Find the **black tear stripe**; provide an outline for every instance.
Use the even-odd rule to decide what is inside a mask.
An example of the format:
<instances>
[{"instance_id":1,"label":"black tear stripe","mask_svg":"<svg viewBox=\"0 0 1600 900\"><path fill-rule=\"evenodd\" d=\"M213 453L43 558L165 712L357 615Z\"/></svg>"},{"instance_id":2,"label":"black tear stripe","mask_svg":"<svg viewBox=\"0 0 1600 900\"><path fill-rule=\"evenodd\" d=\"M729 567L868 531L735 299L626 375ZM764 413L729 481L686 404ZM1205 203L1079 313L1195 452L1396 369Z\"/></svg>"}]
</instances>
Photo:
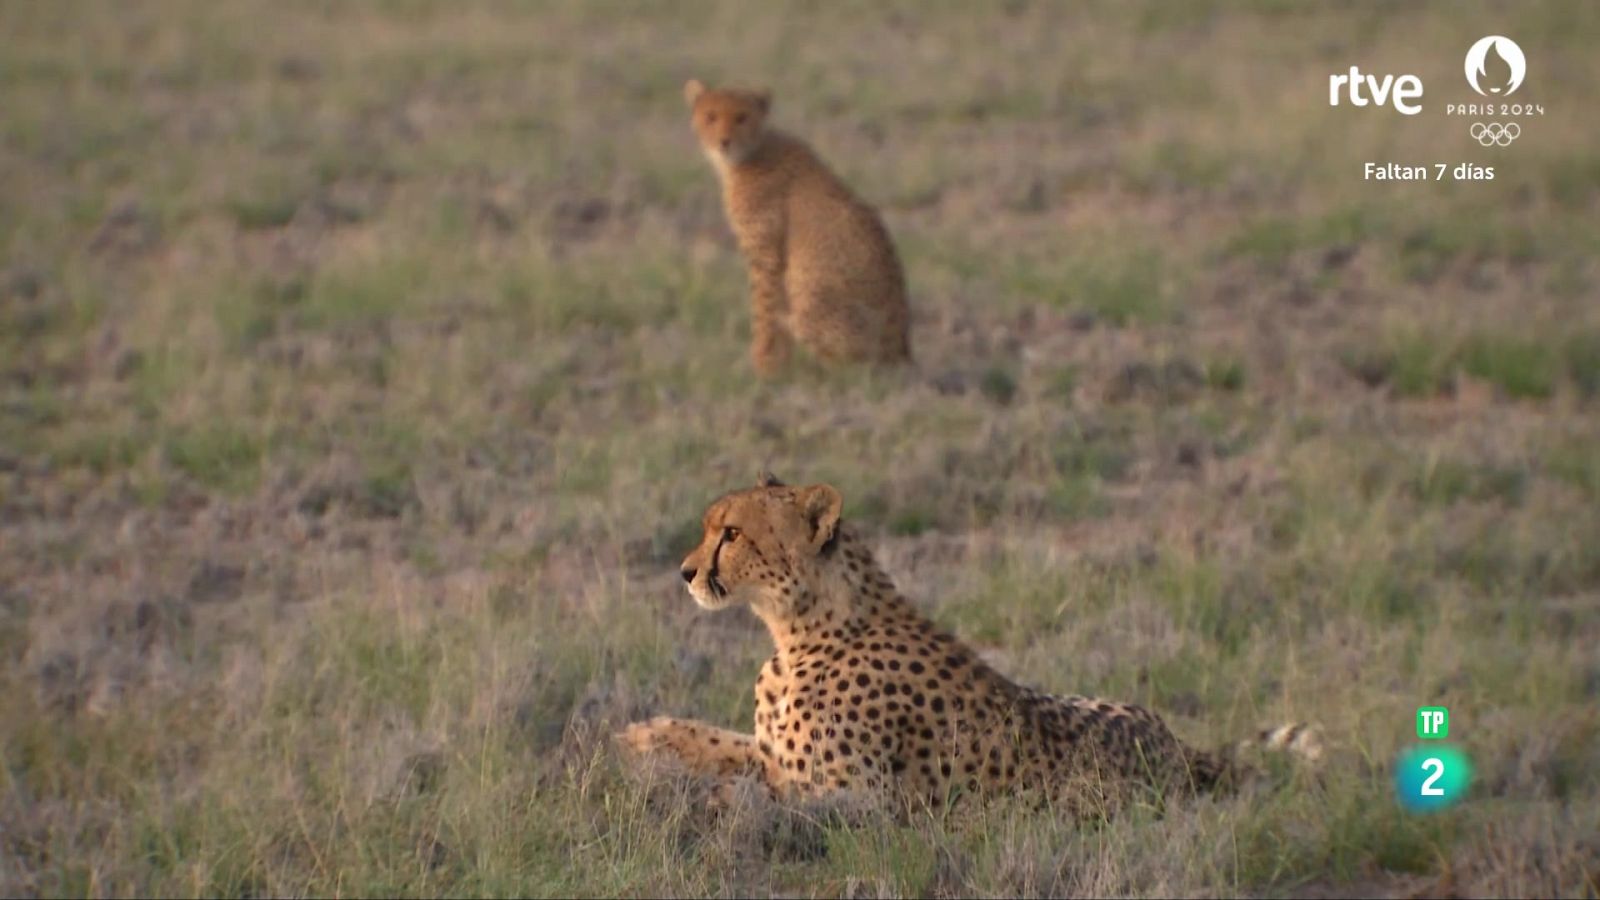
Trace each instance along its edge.
<instances>
[{"instance_id":1,"label":"black tear stripe","mask_svg":"<svg viewBox=\"0 0 1600 900\"><path fill-rule=\"evenodd\" d=\"M721 587L718 577L720 568L719 559L720 552L726 540L725 536L726 530L724 529L713 552L710 570L708 574L708 584L713 588L713 593L719 596L725 596L727 592L725 587ZM721 593L717 594L720 586Z\"/></svg>"}]
</instances>

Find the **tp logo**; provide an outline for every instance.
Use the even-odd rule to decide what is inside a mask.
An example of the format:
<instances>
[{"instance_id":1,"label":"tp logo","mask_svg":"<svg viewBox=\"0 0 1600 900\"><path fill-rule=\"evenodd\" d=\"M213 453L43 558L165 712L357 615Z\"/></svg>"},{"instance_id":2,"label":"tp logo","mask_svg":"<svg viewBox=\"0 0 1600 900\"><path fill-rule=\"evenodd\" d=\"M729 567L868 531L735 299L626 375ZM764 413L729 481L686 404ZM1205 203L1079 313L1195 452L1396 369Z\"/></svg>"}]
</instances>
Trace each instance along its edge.
<instances>
[{"instance_id":1,"label":"tp logo","mask_svg":"<svg viewBox=\"0 0 1600 900\"><path fill-rule=\"evenodd\" d=\"M1420 707L1417 711L1417 737L1426 740L1435 740L1442 739L1448 736L1448 710L1444 707Z\"/></svg>"},{"instance_id":2,"label":"tp logo","mask_svg":"<svg viewBox=\"0 0 1600 900\"><path fill-rule=\"evenodd\" d=\"M1508 96L1517 90L1526 75L1526 59L1519 45L1508 37L1491 35L1482 38L1471 46L1465 58L1464 71L1468 83L1479 95L1487 97L1491 95Z\"/></svg>"}]
</instances>

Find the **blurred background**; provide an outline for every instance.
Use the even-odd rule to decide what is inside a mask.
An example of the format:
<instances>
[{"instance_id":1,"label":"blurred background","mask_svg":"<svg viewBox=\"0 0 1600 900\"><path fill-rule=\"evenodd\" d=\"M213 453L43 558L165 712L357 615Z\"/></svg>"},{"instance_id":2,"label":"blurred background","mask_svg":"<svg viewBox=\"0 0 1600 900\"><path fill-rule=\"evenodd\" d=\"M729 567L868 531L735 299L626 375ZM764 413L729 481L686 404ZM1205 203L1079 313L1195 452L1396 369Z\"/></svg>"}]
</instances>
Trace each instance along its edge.
<instances>
[{"instance_id":1,"label":"blurred background","mask_svg":"<svg viewBox=\"0 0 1600 900\"><path fill-rule=\"evenodd\" d=\"M1596 4L1001 3L155 3L0 4L0 890L10 895L627 894L1595 894L1600 862L1600 215ZM1153 706L1187 739L1210 745L1279 721L1316 720L1336 752L1319 779L1086 826L1003 804L861 830L823 825L798 844L773 810L710 819L683 785L632 782L608 750L610 729L664 712L749 727L753 675L771 645L748 614L699 612L675 576L706 503L765 466L791 482L832 481L900 587L1017 679L1053 692L1098 693ZM902 373L800 369L767 384L751 377L744 275L680 96L684 79L771 87L777 124L804 137L888 222L909 273L917 367ZM1451 740L1477 763L1470 797L1451 812L1418 818L1394 803L1390 767L1423 704L1451 708ZM1517 100L1544 105L1511 147L1480 147L1444 105L1480 101L1461 76L1465 50L1486 33L1512 36L1529 60ZM1328 106L1328 76L1350 68L1423 80L1423 114ZM1365 182L1365 162L1494 166L1493 182Z\"/></svg>"}]
</instances>

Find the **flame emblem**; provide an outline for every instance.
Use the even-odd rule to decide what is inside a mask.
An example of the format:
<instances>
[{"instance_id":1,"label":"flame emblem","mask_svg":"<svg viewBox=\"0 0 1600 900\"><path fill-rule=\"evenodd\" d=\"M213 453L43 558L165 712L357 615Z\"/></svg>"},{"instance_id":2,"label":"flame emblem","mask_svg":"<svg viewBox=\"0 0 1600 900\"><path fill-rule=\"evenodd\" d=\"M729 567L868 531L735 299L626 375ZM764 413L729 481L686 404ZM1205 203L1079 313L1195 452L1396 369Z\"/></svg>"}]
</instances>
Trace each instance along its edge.
<instances>
[{"instance_id":1,"label":"flame emblem","mask_svg":"<svg viewBox=\"0 0 1600 900\"><path fill-rule=\"evenodd\" d=\"M1519 88L1526 73L1526 61L1522 50L1512 39L1503 36L1491 35L1479 39L1469 50L1465 59L1464 71L1469 85L1482 96L1507 96Z\"/></svg>"}]
</instances>

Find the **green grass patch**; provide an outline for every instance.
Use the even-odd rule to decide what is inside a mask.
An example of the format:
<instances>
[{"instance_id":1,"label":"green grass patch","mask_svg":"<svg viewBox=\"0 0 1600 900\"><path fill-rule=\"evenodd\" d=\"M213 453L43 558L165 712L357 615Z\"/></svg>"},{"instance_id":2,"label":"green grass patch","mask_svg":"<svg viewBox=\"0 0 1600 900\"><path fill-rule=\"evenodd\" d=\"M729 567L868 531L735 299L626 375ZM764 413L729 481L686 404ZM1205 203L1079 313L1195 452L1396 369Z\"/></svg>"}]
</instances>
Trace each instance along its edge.
<instances>
[{"instance_id":1,"label":"green grass patch","mask_svg":"<svg viewBox=\"0 0 1600 900\"><path fill-rule=\"evenodd\" d=\"M1592 395L1594 382L1600 381L1600 342L1587 332L1564 338L1478 332L1462 338L1415 327L1386 331L1376 343L1348 345L1340 355L1347 371L1369 385L1389 384L1400 396L1423 397L1446 393L1454 386L1457 372L1491 384L1511 398L1540 400L1550 398L1564 381L1569 380L1586 396Z\"/></svg>"},{"instance_id":2,"label":"green grass patch","mask_svg":"<svg viewBox=\"0 0 1600 900\"><path fill-rule=\"evenodd\" d=\"M1240 882L1251 884L1286 884L1317 878L1336 881L1355 880L1363 875L1366 866L1375 864L1390 872L1424 873L1433 871L1440 854L1451 844L1456 824L1464 814L1458 811L1440 816L1420 816L1404 811L1392 798L1392 788L1383 777L1361 782L1345 777L1337 787L1274 804L1236 831ZM1323 811L1316 827L1282 831L1272 823L1295 816L1295 808L1313 804Z\"/></svg>"},{"instance_id":3,"label":"green grass patch","mask_svg":"<svg viewBox=\"0 0 1600 900\"><path fill-rule=\"evenodd\" d=\"M1256 627L1269 624L1268 611L1253 607L1257 600L1231 587L1219 566L1207 560L1185 560L1164 553L1153 574L1152 586L1165 607L1170 611L1179 627L1197 633L1222 653L1233 654L1239 652Z\"/></svg>"},{"instance_id":4,"label":"green grass patch","mask_svg":"<svg viewBox=\"0 0 1600 900\"><path fill-rule=\"evenodd\" d=\"M184 344L174 342L142 351L129 380L134 409L143 419L159 421L164 415L172 398L199 381L203 365L197 353Z\"/></svg>"},{"instance_id":5,"label":"green grass patch","mask_svg":"<svg viewBox=\"0 0 1600 900\"><path fill-rule=\"evenodd\" d=\"M1467 213L1434 221L1411 229L1400 237L1396 253L1401 275L1412 282L1429 283L1439 279L1451 266L1497 260L1517 264L1531 263L1541 257L1543 242L1527 227L1504 224L1503 218L1487 211L1475 214Z\"/></svg>"},{"instance_id":6,"label":"green grass patch","mask_svg":"<svg viewBox=\"0 0 1600 900\"><path fill-rule=\"evenodd\" d=\"M1600 331L1584 331L1568 336L1562 349L1567 373L1581 394L1588 400L1600 396Z\"/></svg>"},{"instance_id":7,"label":"green grass patch","mask_svg":"<svg viewBox=\"0 0 1600 900\"><path fill-rule=\"evenodd\" d=\"M1053 513L1067 519L1102 516L1111 508L1102 493L1103 485L1123 479L1133 461L1132 451L1127 442L1127 435L1117 427L1097 424L1064 428L1048 440L1048 473L1045 479L1047 504Z\"/></svg>"},{"instance_id":8,"label":"green grass patch","mask_svg":"<svg viewBox=\"0 0 1600 900\"><path fill-rule=\"evenodd\" d=\"M293 219L306 197L306 187L296 179L282 174L262 174L229 191L223 202L224 209L241 228L249 230L273 229L285 226Z\"/></svg>"},{"instance_id":9,"label":"green grass patch","mask_svg":"<svg viewBox=\"0 0 1600 900\"><path fill-rule=\"evenodd\" d=\"M1059 368L1049 374L1045 394L1052 399L1070 402L1074 395L1080 380L1081 375L1077 367L1068 365Z\"/></svg>"},{"instance_id":10,"label":"green grass patch","mask_svg":"<svg viewBox=\"0 0 1600 900\"><path fill-rule=\"evenodd\" d=\"M1186 140L1168 139L1154 144L1129 157L1122 166L1124 176L1131 187L1142 193L1154 193L1186 189L1209 190L1218 188L1224 184L1236 163L1234 157Z\"/></svg>"},{"instance_id":11,"label":"green grass patch","mask_svg":"<svg viewBox=\"0 0 1600 900\"><path fill-rule=\"evenodd\" d=\"M1596 444L1591 440L1571 439L1553 445L1542 453L1543 468L1551 475L1572 486L1591 499L1600 500L1600 452L1596 452Z\"/></svg>"},{"instance_id":12,"label":"green grass patch","mask_svg":"<svg viewBox=\"0 0 1600 900\"><path fill-rule=\"evenodd\" d=\"M1149 248L1128 251L1055 258L1016 259L1006 270L1005 286L1019 301L1025 303L1042 303L1064 309L1087 312L1111 325L1122 327L1165 321L1173 316L1176 292L1173 278L1160 252Z\"/></svg>"},{"instance_id":13,"label":"green grass patch","mask_svg":"<svg viewBox=\"0 0 1600 900\"><path fill-rule=\"evenodd\" d=\"M70 467L83 467L99 475L103 475L125 470L135 464L149 448L150 442L139 425L108 424L100 427L95 426L75 428L53 440L52 458L59 464Z\"/></svg>"},{"instance_id":14,"label":"green grass patch","mask_svg":"<svg viewBox=\"0 0 1600 900\"><path fill-rule=\"evenodd\" d=\"M1062 626L1071 594L1064 575L1030 571L1018 561L999 564L972 593L952 598L940 611L940 618L966 639L982 644L997 644L1023 646Z\"/></svg>"},{"instance_id":15,"label":"green grass patch","mask_svg":"<svg viewBox=\"0 0 1600 900\"><path fill-rule=\"evenodd\" d=\"M1600 190L1600 154L1565 156L1550 163L1545 176L1545 186L1548 197L1563 208L1574 212L1587 209Z\"/></svg>"},{"instance_id":16,"label":"green grass patch","mask_svg":"<svg viewBox=\"0 0 1600 900\"><path fill-rule=\"evenodd\" d=\"M1214 389L1229 392L1236 392L1244 388L1246 379L1245 364L1238 358L1224 358L1208 361L1205 367L1205 376L1208 386Z\"/></svg>"},{"instance_id":17,"label":"green grass patch","mask_svg":"<svg viewBox=\"0 0 1600 900\"><path fill-rule=\"evenodd\" d=\"M170 465L205 487L231 494L244 493L254 488L262 473L262 465L266 450L265 442L252 430L221 423L179 428L168 434L163 441L165 458Z\"/></svg>"},{"instance_id":18,"label":"green grass patch","mask_svg":"<svg viewBox=\"0 0 1600 900\"><path fill-rule=\"evenodd\" d=\"M892 515L888 523L888 527L891 533L903 536L915 536L923 533L937 525L937 515L931 511L912 507L906 507L898 510Z\"/></svg>"},{"instance_id":19,"label":"green grass patch","mask_svg":"<svg viewBox=\"0 0 1600 900\"><path fill-rule=\"evenodd\" d=\"M651 257L620 268L608 262L542 260L521 265L499 276L498 297L502 309L517 325L536 335L558 334L582 328L627 332L680 318L695 334L725 334L726 324L740 312L744 282L730 262L703 271L676 257Z\"/></svg>"},{"instance_id":20,"label":"green grass patch","mask_svg":"<svg viewBox=\"0 0 1600 900\"><path fill-rule=\"evenodd\" d=\"M462 640L458 622L439 621L426 629L399 629L385 622L377 608L352 605L328 610L317 622L312 637L304 646L303 664L294 668L295 678L268 701L277 714L296 718L338 714L365 719L394 714L402 715L414 722L422 721L441 686L440 668L445 651Z\"/></svg>"},{"instance_id":21,"label":"green grass patch","mask_svg":"<svg viewBox=\"0 0 1600 900\"><path fill-rule=\"evenodd\" d=\"M835 826L826 830L826 864L818 875L835 890L842 891L849 885L865 881L897 896L926 896L935 876L938 860L935 848L917 829L891 826L865 829Z\"/></svg>"},{"instance_id":22,"label":"green grass patch","mask_svg":"<svg viewBox=\"0 0 1600 900\"><path fill-rule=\"evenodd\" d=\"M307 296L308 284L304 277L263 278L251 283L228 285L203 299L214 312L219 328L235 350L249 351L283 331L292 323L295 310Z\"/></svg>"},{"instance_id":23,"label":"green grass patch","mask_svg":"<svg viewBox=\"0 0 1600 900\"><path fill-rule=\"evenodd\" d=\"M1310 218L1272 216L1247 224L1225 242L1223 249L1224 256L1249 257L1271 267L1281 267L1299 252L1310 250L1321 250L1357 244L1375 231L1372 213L1364 208L1349 208Z\"/></svg>"},{"instance_id":24,"label":"green grass patch","mask_svg":"<svg viewBox=\"0 0 1600 900\"><path fill-rule=\"evenodd\" d=\"M1470 338L1460 352L1460 363L1463 370L1474 377L1491 382L1513 397L1543 399L1551 395L1561 374L1562 362L1558 348L1545 341L1495 335L1481 334Z\"/></svg>"},{"instance_id":25,"label":"green grass patch","mask_svg":"<svg viewBox=\"0 0 1600 900\"><path fill-rule=\"evenodd\" d=\"M295 304L292 318L296 327L308 330L334 330L380 323L423 305L429 300L436 279L448 278L448 273L418 257L388 257L381 260L319 270L306 287L304 294Z\"/></svg>"},{"instance_id":26,"label":"green grass patch","mask_svg":"<svg viewBox=\"0 0 1600 900\"><path fill-rule=\"evenodd\" d=\"M1016 395L1018 387L1015 377L1005 368L997 367L989 367L982 372L979 379L979 390L987 398L1001 405L1009 404Z\"/></svg>"},{"instance_id":27,"label":"green grass patch","mask_svg":"<svg viewBox=\"0 0 1600 900\"><path fill-rule=\"evenodd\" d=\"M1433 459L1419 466L1409 483L1414 495L1424 503L1447 506L1461 500L1485 501L1493 500L1512 505L1520 503L1524 497L1530 480L1530 472L1520 469L1471 463L1449 459Z\"/></svg>"},{"instance_id":28,"label":"green grass patch","mask_svg":"<svg viewBox=\"0 0 1600 900\"><path fill-rule=\"evenodd\" d=\"M1392 384L1396 392L1403 396L1423 396L1441 393L1449 385L1452 370L1450 352L1439 336L1414 330L1396 333L1386 338L1380 346L1375 363Z\"/></svg>"}]
</instances>

